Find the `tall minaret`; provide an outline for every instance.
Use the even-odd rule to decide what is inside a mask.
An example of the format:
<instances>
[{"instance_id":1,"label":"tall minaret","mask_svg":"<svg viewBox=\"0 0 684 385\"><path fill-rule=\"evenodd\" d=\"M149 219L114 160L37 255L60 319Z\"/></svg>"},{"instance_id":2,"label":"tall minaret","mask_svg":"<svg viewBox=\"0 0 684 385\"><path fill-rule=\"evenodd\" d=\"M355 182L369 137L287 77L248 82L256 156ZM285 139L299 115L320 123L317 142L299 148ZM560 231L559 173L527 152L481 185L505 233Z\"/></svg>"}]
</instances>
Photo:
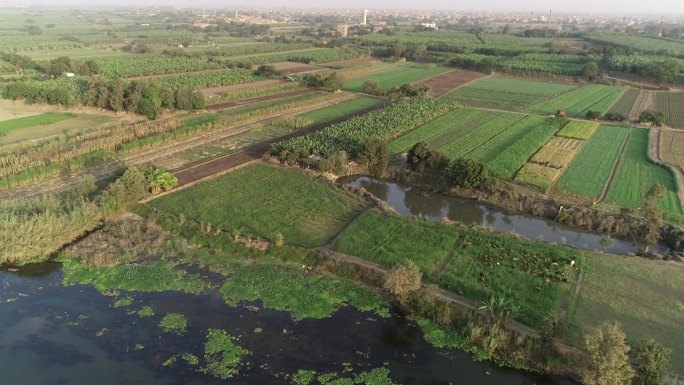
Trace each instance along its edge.
<instances>
[{"instance_id":1,"label":"tall minaret","mask_svg":"<svg viewBox=\"0 0 684 385\"><path fill-rule=\"evenodd\" d=\"M548 26L548 30L552 29L551 28L551 24L552 10L549 11Z\"/></svg>"},{"instance_id":2,"label":"tall minaret","mask_svg":"<svg viewBox=\"0 0 684 385\"><path fill-rule=\"evenodd\" d=\"M235 13L235 20L238 21L238 11L236 8Z\"/></svg>"},{"instance_id":3,"label":"tall minaret","mask_svg":"<svg viewBox=\"0 0 684 385\"><path fill-rule=\"evenodd\" d=\"M664 16L661 16L661 21L660 21L658 37L662 37L663 35L663 26Z\"/></svg>"},{"instance_id":4,"label":"tall minaret","mask_svg":"<svg viewBox=\"0 0 684 385\"><path fill-rule=\"evenodd\" d=\"M369 13L368 9L364 9L363 12L363 26L367 26L367 21L368 11Z\"/></svg>"},{"instance_id":5,"label":"tall minaret","mask_svg":"<svg viewBox=\"0 0 684 385\"><path fill-rule=\"evenodd\" d=\"M530 19L528 25L528 29L531 30L532 28L532 24L534 17L534 11L532 11L531 14Z\"/></svg>"},{"instance_id":6,"label":"tall minaret","mask_svg":"<svg viewBox=\"0 0 684 385\"><path fill-rule=\"evenodd\" d=\"M202 19L206 19L206 15L205 8L203 8L202 11Z\"/></svg>"}]
</instances>

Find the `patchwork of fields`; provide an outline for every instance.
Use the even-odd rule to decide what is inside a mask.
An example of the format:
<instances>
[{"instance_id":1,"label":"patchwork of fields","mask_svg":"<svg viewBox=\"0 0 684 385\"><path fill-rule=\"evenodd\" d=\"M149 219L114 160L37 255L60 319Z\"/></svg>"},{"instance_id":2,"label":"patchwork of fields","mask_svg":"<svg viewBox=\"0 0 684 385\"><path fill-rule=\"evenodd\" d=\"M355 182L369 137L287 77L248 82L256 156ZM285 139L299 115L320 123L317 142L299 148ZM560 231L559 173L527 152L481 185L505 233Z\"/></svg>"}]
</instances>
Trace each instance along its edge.
<instances>
[{"instance_id":1,"label":"patchwork of fields","mask_svg":"<svg viewBox=\"0 0 684 385\"><path fill-rule=\"evenodd\" d=\"M518 110L527 106L545 99L560 95L573 89L575 87L563 84L549 83L526 80L514 79L491 76L467 85L445 95L444 97L466 106L492 108L508 110Z\"/></svg>"},{"instance_id":2,"label":"patchwork of fields","mask_svg":"<svg viewBox=\"0 0 684 385\"><path fill-rule=\"evenodd\" d=\"M548 115L553 115L559 110L564 110L569 117L584 118L588 111L597 111L600 115L604 115L623 94L625 88L590 84L545 101L533 105L525 109L526 112Z\"/></svg>"},{"instance_id":3,"label":"patchwork of fields","mask_svg":"<svg viewBox=\"0 0 684 385\"><path fill-rule=\"evenodd\" d=\"M582 264L583 255L570 248L550 248L546 245L530 241L513 240L504 236L467 230L460 227L383 215L368 210L351 224L333 246L338 251L363 258L387 267L391 267L411 259L419 266L425 277L450 291L463 293L466 297L478 301L486 301L492 296L504 296L522 308L516 318L530 325L539 325L544 316L551 313L558 308L561 296L572 293L573 284L563 282L564 278L572 281L570 263L572 259Z\"/></svg>"},{"instance_id":4,"label":"patchwork of fields","mask_svg":"<svg viewBox=\"0 0 684 385\"><path fill-rule=\"evenodd\" d=\"M563 121L545 118L540 116L501 112L497 112L463 108L454 111L408 133L390 144L390 151L395 154L405 151L418 142L424 141L431 147L441 149L451 159L465 157L485 163L494 175L505 178L512 178L516 171L543 145L558 131Z\"/></svg>"}]
</instances>

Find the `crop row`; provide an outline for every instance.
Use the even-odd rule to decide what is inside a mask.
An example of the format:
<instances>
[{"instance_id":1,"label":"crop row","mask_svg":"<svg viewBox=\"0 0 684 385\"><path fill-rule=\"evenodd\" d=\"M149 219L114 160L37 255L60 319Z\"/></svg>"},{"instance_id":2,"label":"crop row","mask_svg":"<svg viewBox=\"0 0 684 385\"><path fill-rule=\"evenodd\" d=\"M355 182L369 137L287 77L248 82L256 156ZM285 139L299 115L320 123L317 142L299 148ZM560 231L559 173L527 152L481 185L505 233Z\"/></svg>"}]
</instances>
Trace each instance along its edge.
<instances>
[{"instance_id":1,"label":"crop row","mask_svg":"<svg viewBox=\"0 0 684 385\"><path fill-rule=\"evenodd\" d=\"M664 116L668 125L674 128L684 128L684 93L656 92L656 110L664 114Z\"/></svg>"},{"instance_id":2,"label":"crop row","mask_svg":"<svg viewBox=\"0 0 684 385\"><path fill-rule=\"evenodd\" d=\"M368 55L368 51L360 49L324 48L293 53L279 53L241 57L237 58L221 58L222 61L244 63L250 65L257 65L274 63L288 61L304 63L314 62L315 63L322 63L355 59Z\"/></svg>"},{"instance_id":3,"label":"crop row","mask_svg":"<svg viewBox=\"0 0 684 385\"><path fill-rule=\"evenodd\" d=\"M571 193L596 198L600 196L608 180L621 148L629 133L629 129L620 126L602 125L585 145L573 162L559 180L558 187L562 190Z\"/></svg>"},{"instance_id":4,"label":"crop row","mask_svg":"<svg viewBox=\"0 0 684 385\"><path fill-rule=\"evenodd\" d=\"M561 174L562 170L557 168L545 166L541 164L528 162L517 172L514 179L519 182L533 186L538 188L545 192L549 190Z\"/></svg>"},{"instance_id":5,"label":"crop row","mask_svg":"<svg viewBox=\"0 0 684 385\"><path fill-rule=\"evenodd\" d=\"M254 98L267 95L276 94L289 91L292 91L304 87L298 82L289 82L285 83L273 84L265 86L257 86L258 82L254 87L230 91L226 92L220 96L206 100L208 104L215 104L235 100Z\"/></svg>"},{"instance_id":6,"label":"crop row","mask_svg":"<svg viewBox=\"0 0 684 385\"><path fill-rule=\"evenodd\" d=\"M276 143L272 148L272 152L279 154L290 152L304 151L309 154L316 154L324 156L331 155L343 150L352 156L357 156L361 140L371 137L377 137L386 141L390 141L415 128L443 114L453 107L449 102L422 97L416 97L411 99L399 101L383 109L374 111L364 115L352 118L344 122L334 124L312 134Z\"/></svg>"},{"instance_id":7,"label":"crop row","mask_svg":"<svg viewBox=\"0 0 684 385\"><path fill-rule=\"evenodd\" d=\"M674 176L670 170L663 166L653 163L648 157L649 130L640 128L630 128L631 133L614 180L610 187L606 201L628 207L637 207L641 206L648 191L657 183L663 186L667 194L660 204L665 213L671 215L681 215L682 211L677 194L677 184Z\"/></svg>"},{"instance_id":8,"label":"crop row","mask_svg":"<svg viewBox=\"0 0 684 385\"><path fill-rule=\"evenodd\" d=\"M465 108L460 108L444 115L412 131L390 143L390 152L393 154L398 154L407 150L419 142L428 142L429 145L433 145L432 139L437 137L446 132L451 133L457 131L462 127L466 130L470 130L472 126L471 122L478 117L487 116L492 114L488 111ZM441 139L437 141L437 147L445 141Z\"/></svg>"},{"instance_id":9,"label":"crop row","mask_svg":"<svg viewBox=\"0 0 684 385\"><path fill-rule=\"evenodd\" d=\"M556 136L550 139L530 160L530 162L558 169L562 169L568 166L582 147L583 141L575 139L565 138Z\"/></svg>"},{"instance_id":10,"label":"crop row","mask_svg":"<svg viewBox=\"0 0 684 385\"><path fill-rule=\"evenodd\" d=\"M640 89L629 88L623 95L612 107L609 112L621 115L626 118L629 116L640 93Z\"/></svg>"},{"instance_id":11,"label":"crop row","mask_svg":"<svg viewBox=\"0 0 684 385\"><path fill-rule=\"evenodd\" d=\"M644 52L671 56L684 57L684 44L676 41L653 37L645 36L636 36L613 34L604 34L602 35L594 34L584 37L588 40L596 42L618 46Z\"/></svg>"},{"instance_id":12,"label":"crop row","mask_svg":"<svg viewBox=\"0 0 684 385\"><path fill-rule=\"evenodd\" d=\"M446 98L457 101L465 105L487 107L503 108L516 110L544 98L555 96L572 89L572 87L567 85L494 77L487 77L476 82L459 88L445 96Z\"/></svg>"},{"instance_id":13,"label":"crop row","mask_svg":"<svg viewBox=\"0 0 684 385\"><path fill-rule=\"evenodd\" d=\"M310 48L313 46L307 43L296 43L291 44L283 43L256 43L254 44L248 44L230 47L222 47L216 46L215 48L203 49L197 52L203 53L209 56L228 57L247 55L263 54L276 52L296 50Z\"/></svg>"},{"instance_id":14,"label":"crop row","mask_svg":"<svg viewBox=\"0 0 684 385\"><path fill-rule=\"evenodd\" d=\"M212 69L223 67L224 65L220 63L207 61L195 58L179 56L175 57L171 57L151 54L146 55L124 56L114 56L95 59L98 64L103 75L110 77L136 77L188 72Z\"/></svg>"},{"instance_id":15,"label":"crop row","mask_svg":"<svg viewBox=\"0 0 684 385\"><path fill-rule=\"evenodd\" d=\"M575 120L568 122L558 134L558 135L563 137L584 140L589 139L599 125L597 122L587 121L582 121Z\"/></svg>"},{"instance_id":16,"label":"crop row","mask_svg":"<svg viewBox=\"0 0 684 385\"><path fill-rule=\"evenodd\" d=\"M568 116L579 117L584 117L589 110L593 110L598 111L601 115L605 114L608 110L622 94L624 90L623 88L591 84L534 105L527 108L526 111L534 113L547 114L554 114L559 110L564 110Z\"/></svg>"},{"instance_id":17,"label":"crop row","mask_svg":"<svg viewBox=\"0 0 684 385\"><path fill-rule=\"evenodd\" d=\"M254 78L251 71L244 69L235 68L216 71L159 77L154 79L154 82L162 89L202 88L229 85L252 82Z\"/></svg>"},{"instance_id":18,"label":"crop row","mask_svg":"<svg viewBox=\"0 0 684 385\"><path fill-rule=\"evenodd\" d=\"M549 119L533 116L529 116L486 143L486 145L467 156L485 163L492 174L498 177L512 179L517 171L526 163L528 159L556 133L563 121L556 119Z\"/></svg>"}]
</instances>

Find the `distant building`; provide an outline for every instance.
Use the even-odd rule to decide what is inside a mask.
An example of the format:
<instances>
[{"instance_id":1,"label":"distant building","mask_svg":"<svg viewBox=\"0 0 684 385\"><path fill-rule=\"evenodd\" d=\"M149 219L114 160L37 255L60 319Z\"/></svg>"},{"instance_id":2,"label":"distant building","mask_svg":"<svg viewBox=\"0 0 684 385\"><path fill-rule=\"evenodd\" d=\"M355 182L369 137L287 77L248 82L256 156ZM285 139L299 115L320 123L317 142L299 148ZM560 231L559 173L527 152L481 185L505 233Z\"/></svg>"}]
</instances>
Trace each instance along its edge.
<instances>
[{"instance_id":1,"label":"distant building","mask_svg":"<svg viewBox=\"0 0 684 385\"><path fill-rule=\"evenodd\" d=\"M436 23L435 22L427 23L429 22L425 22L420 24L421 27L427 29L432 29L437 30L438 28Z\"/></svg>"},{"instance_id":2,"label":"distant building","mask_svg":"<svg viewBox=\"0 0 684 385\"><path fill-rule=\"evenodd\" d=\"M368 9L364 9L363 12L363 19L362 24L364 27L367 26L367 21L368 11L369 13Z\"/></svg>"},{"instance_id":3,"label":"distant building","mask_svg":"<svg viewBox=\"0 0 684 385\"><path fill-rule=\"evenodd\" d=\"M75 73L71 72L65 72L64 75L69 78L75 77Z\"/></svg>"},{"instance_id":4,"label":"distant building","mask_svg":"<svg viewBox=\"0 0 684 385\"><path fill-rule=\"evenodd\" d=\"M336 28L336 35L341 37L345 37L348 36L349 30L349 26L346 24L338 24Z\"/></svg>"}]
</instances>

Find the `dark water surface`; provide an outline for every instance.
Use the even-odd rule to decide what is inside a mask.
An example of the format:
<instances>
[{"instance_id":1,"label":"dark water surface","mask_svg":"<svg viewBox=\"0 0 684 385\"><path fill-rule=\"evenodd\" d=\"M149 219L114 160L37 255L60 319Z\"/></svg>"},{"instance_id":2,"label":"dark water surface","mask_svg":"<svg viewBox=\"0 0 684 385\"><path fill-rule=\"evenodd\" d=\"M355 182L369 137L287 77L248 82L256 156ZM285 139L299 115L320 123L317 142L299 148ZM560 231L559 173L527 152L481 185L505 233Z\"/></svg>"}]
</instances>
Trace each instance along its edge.
<instances>
[{"instance_id":1,"label":"dark water surface","mask_svg":"<svg viewBox=\"0 0 684 385\"><path fill-rule=\"evenodd\" d=\"M601 236L593 233L580 231L548 220L522 214L510 215L494 208L480 203L474 200L437 194L424 195L421 189L392 181L384 180L363 176L340 177L339 182L355 187L362 187L380 199L384 200L400 214L408 216L420 216L432 220L439 220L445 217L464 224L489 227L499 232L509 232L518 234L528 239L545 241L568 245L579 249L590 250L603 250L601 244ZM613 245L604 251L614 254L635 253L639 250L637 246L629 242L613 238Z\"/></svg>"},{"instance_id":2,"label":"dark water surface","mask_svg":"<svg viewBox=\"0 0 684 385\"><path fill-rule=\"evenodd\" d=\"M61 265L52 263L13 272L0 269L0 385L111 385L290 384L285 375L304 369L326 372L339 372L349 363L356 373L387 365L394 381L402 384L527 385L555 385L574 384L566 380L541 377L518 371L498 368L492 364L473 362L467 354L453 349L437 349L425 342L420 331L414 323L395 313L387 318L345 307L326 319L293 322L287 313L263 309L260 302L248 304L260 307L256 312L243 306L228 307L216 291L199 296L175 292L153 293L122 293L134 297L133 305L116 308L112 306L116 298L105 296L89 286L61 286ZM253 352L243 360L247 363L235 378L223 381L199 372L179 359L176 364L165 367L161 364L175 354L190 353L202 358L206 333L208 328L220 328L239 338L235 343ZM160 319L168 312L182 313L188 318L188 331L181 335L162 332L158 326ZM142 318L132 312L151 305L155 312L154 317ZM144 348L136 350L136 344L143 344ZM254 328L261 328L264 332L256 333Z\"/></svg>"}]
</instances>

